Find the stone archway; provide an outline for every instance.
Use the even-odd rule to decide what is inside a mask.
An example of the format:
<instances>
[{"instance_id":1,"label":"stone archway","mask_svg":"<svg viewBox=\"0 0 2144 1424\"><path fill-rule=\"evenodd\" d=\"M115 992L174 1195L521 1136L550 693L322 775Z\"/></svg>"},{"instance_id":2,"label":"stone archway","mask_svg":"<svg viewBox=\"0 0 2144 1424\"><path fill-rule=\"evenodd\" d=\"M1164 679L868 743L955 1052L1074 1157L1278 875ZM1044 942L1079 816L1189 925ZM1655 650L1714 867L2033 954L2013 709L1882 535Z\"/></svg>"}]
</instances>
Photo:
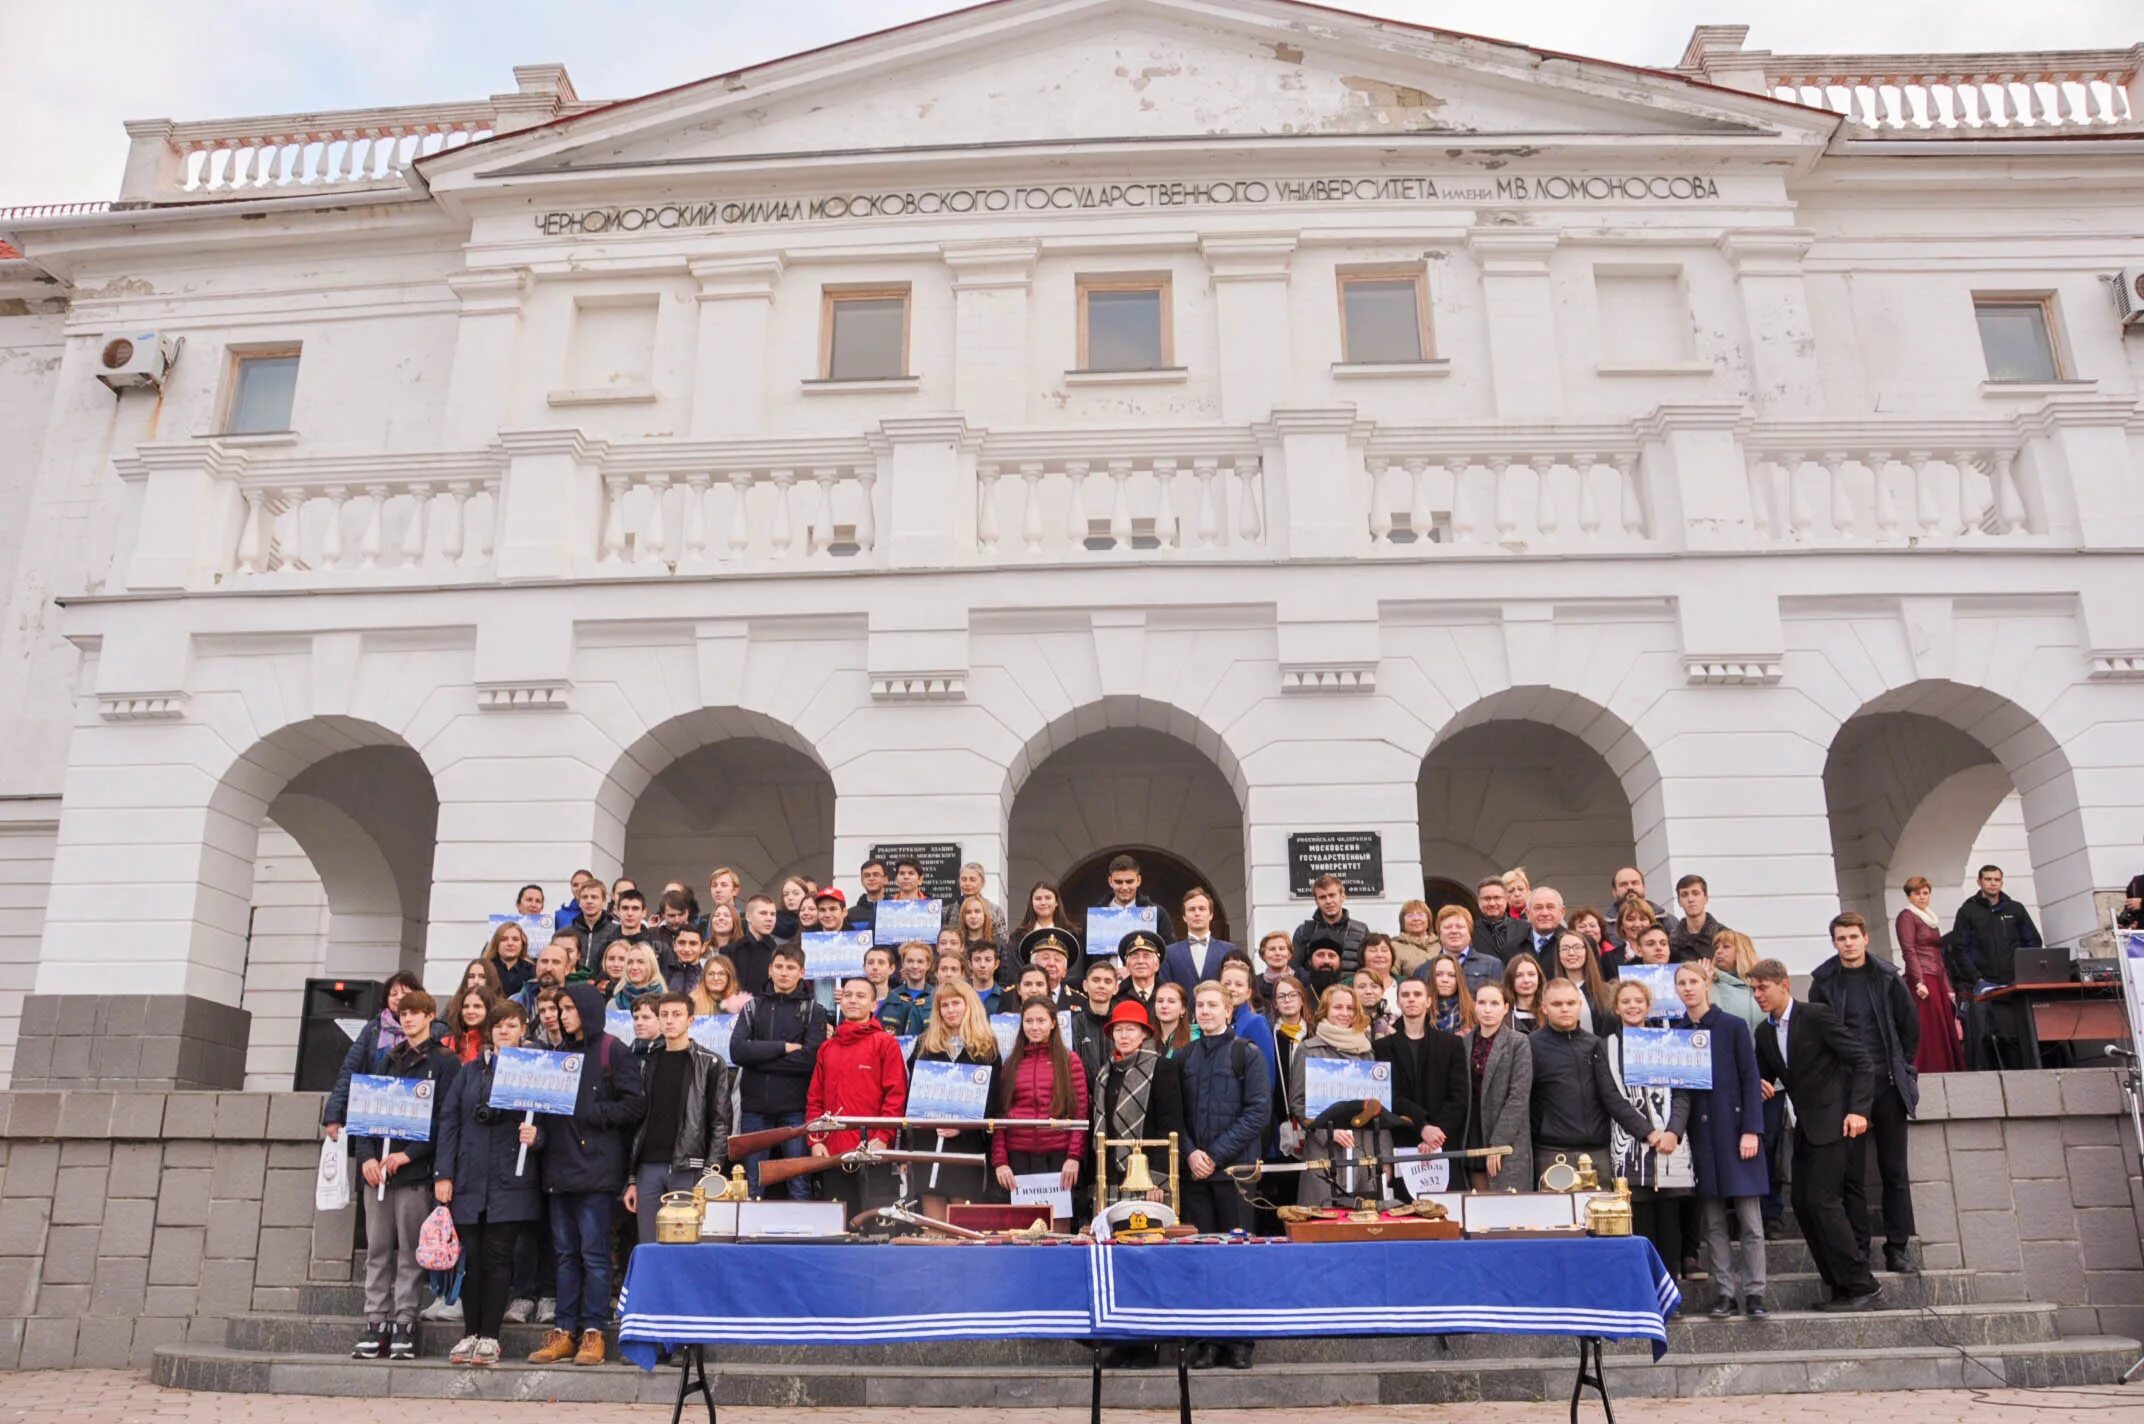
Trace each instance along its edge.
<instances>
[{"instance_id":1,"label":"stone archway","mask_svg":"<svg viewBox=\"0 0 2144 1424\"><path fill-rule=\"evenodd\" d=\"M1182 919L1180 909L1183 896L1193 885L1211 887L1211 880L1194 864L1162 848L1125 843L1096 851L1073 866L1059 882L1059 891L1076 916L1088 906L1106 902L1110 897L1107 881L1108 865L1119 854L1128 854L1140 862L1144 893L1158 905L1166 908L1181 930ZM1217 939L1234 941L1231 931L1231 906L1217 895L1213 933Z\"/></svg>"}]
</instances>

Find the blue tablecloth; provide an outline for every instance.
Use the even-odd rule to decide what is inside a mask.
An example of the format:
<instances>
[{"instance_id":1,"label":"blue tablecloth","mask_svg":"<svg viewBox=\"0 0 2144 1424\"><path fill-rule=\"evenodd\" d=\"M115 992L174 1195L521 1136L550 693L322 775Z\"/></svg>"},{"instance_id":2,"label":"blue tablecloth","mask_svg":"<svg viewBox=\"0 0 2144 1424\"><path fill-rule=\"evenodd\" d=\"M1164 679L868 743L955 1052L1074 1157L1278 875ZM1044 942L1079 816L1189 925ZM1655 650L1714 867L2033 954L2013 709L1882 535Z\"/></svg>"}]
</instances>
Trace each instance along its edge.
<instances>
[{"instance_id":1,"label":"blue tablecloth","mask_svg":"<svg viewBox=\"0 0 2144 1424\"><path fill-rule=\"evenodd\" d=\"M1036 1338L1152 1339L1501 1333L1650 1339L1656 1360L1666 1353L1666 1319L1680 1307L1680 1295L1649 1240L1632 1237L1546 1240L1308 1244L1096 1246L942 1246L727 1244L640 1247L633 1252L621 1305L623 1354L650 1369L658 1347L692 1344L846 1344L925 1340ZM957 1257L957 1271L917 1270L943 1254Z\"/></svg>"}]
</instances>

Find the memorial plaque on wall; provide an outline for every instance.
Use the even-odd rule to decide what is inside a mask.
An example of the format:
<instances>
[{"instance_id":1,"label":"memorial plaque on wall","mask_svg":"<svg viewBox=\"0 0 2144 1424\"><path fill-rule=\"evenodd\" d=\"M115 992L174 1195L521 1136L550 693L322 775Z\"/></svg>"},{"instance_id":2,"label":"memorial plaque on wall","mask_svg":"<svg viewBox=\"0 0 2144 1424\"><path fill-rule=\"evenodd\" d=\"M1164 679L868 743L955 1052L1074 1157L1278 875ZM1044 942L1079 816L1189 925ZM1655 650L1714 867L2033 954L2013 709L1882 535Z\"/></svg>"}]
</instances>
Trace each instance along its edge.
<instances>
[{"instance_id":1,"label":"memorial plaque on wall","mask_svg":"<svg viewBox=\"0 0 2144 1424\"><path fill-rule=\"evenodd\" d=\"M869 855L885 863L889 885L893 883L895 861L905 858L917 861L923 873L923 890L926 897L953 902L959 897L957 878L961 863L962 847L957 843L875 843Z\"/></svg>"},{"instance_id":2,"label":"memorial plaque on wall","mask_svg":"<svg viewBox=\"0 0 2144 1424\"><path fill-rule=\"evenodd\" d=\"M1384 892L1384 876L1379 832L1335 831L1291 834L1288 838L1291 895L1297 898L1310 898L1314 881L1328 873L1339 877L1349 895L1381 896Z\"/></svg>"}]
</instances>

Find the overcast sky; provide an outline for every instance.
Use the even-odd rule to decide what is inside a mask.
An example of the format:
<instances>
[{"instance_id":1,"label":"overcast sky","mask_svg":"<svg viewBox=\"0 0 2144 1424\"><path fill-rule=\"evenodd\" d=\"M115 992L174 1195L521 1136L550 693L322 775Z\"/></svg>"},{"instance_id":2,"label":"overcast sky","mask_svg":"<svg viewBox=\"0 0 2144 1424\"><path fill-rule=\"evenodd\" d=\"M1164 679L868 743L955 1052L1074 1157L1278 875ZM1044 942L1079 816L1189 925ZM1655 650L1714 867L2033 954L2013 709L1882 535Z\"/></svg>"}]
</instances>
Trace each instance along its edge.
<instances>
[{"instance_id":1,"label":"overcast sky","mask_svg":"<svg viewBox=\"0 0 2144 1424\"><path fill-rule=\"evenodd\" d=\"M128 144L121 122L142 116L186 119L476 98L511 88L514 64L562 61L584 98L624 98L959 7L950 0L383 0L0 0L0 40L8 51L0 111L0 205L113 197ZM2125 46L2144 39L2144 0L1767 0L1356 0L1362 11L1633 63L1672 65L1695 23L1750 23L1752 46L1792 52L1982 50Z\"/></svg>"}]
</instances>

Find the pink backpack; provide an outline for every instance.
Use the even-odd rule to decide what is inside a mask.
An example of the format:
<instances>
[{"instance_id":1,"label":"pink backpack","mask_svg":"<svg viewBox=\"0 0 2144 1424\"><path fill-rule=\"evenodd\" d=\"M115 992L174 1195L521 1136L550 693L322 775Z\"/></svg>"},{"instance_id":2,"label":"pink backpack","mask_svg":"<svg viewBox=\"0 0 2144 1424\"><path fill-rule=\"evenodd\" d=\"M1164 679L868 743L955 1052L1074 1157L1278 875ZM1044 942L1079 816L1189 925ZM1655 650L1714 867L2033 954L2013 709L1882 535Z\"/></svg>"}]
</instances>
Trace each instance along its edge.
<instances>
[{"instance_id":1,"label":"pink backpack","mask_svg":"<svg viewBox=\"0 0 2144 1424\"><path fill-rule=\"evenodd\" d=\"M461 1250L449 1208L440 1205L426 1217L421 1227L415 1253L418 1265L428 1270L451 1270L460 1258Z\"/></svg>"}]
</instances>

